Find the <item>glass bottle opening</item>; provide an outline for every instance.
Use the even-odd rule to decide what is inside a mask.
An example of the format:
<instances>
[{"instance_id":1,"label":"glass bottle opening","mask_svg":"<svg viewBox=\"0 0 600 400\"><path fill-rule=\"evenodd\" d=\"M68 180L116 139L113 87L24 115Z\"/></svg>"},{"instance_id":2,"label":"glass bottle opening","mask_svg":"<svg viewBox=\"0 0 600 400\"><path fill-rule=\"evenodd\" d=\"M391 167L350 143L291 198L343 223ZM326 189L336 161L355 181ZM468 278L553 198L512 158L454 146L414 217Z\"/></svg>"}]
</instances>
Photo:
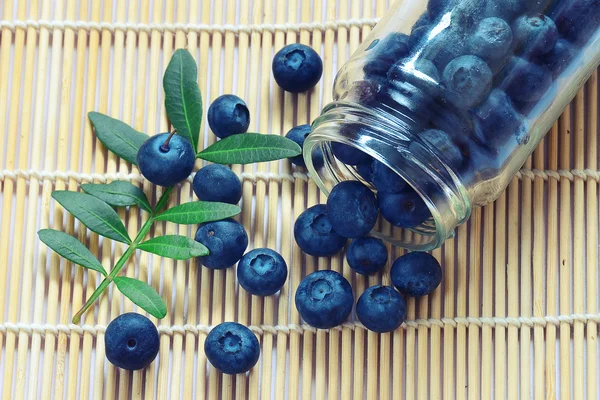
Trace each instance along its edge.
<instances>
[{"instance_id":1,"label":"glass bottle opening","mask_svg":"<svg viewBox=\"0 0 600 400\"><path fill-rule=\"evenodd\" d=\"M361 151L384 165L402 178L418 195L428 209L431 216L424 222L410 228L401 229L398 233L391 236L375 230L370 234L402 247L418 250L428 250L439 247L445 240L453 236L455 227L465 221L470 215L471 206L466 192L459 180L428 144L419 139L414 133L419 129L412 120L399 118L383 109L370 109L355 103L342 101L332 103L325 108L322 114L313 124L313 132L307 139L304 145L304 157L309 173L326 196L336 184L345 180L359 180L377 192L375 186L361 175L355 166L346 165L335 157L332 150L332 144L339 143L350 146Z\"/></svg>"}]
</instances>

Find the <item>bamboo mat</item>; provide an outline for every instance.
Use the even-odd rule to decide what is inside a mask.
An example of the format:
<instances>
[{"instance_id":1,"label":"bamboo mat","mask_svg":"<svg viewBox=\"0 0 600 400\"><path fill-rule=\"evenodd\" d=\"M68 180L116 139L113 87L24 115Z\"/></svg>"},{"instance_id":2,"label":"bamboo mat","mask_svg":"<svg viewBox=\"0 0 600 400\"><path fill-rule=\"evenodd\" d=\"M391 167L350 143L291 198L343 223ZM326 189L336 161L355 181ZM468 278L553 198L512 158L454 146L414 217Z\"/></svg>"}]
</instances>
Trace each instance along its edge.
<instances>
[{"instance_id":1,"label":"bamboo mat","mask_svg":"<svg viewBox=\"0 0 600 400\"><path fill-rule=\"evenodd\" d=\"M291 237L294 220L305 208L323 200L316 186L287 162L233 168L244 180L242 221L254 246L278 248L290 265L290 277L279 297L253 298L236 286L234 269L216 272L188 262L166 260L140 252L123 271L151 283L167 301L168 315L158 323L162 340L158 359L146 370L132 373L115 369L105 360L103 334L106 324L119 314L136 308L116 292L106 293L78 327L70 324L71 317L99 282L99 277L60 259L37 240L36 230L50 226L81 238L108 269L124 249L87 232L50 199L52 189L77 190L81 182L129 179L155 199L156 189L141 179L138 171L105 151L93 135L85 113L94 110L112 115L150 134L168 130L163 104L162 74L174 49L186 46L199 61L199 81L205 104L223 93L236 93L246 100L252 113L251 131L285 134L294 125L311 122L330 99L335 70L348 58L389 4L384 0L277 0L149 1L4 0L1 7L0 66L0 374L1 398L124 398L299 399L525 398L598 399L600 353L597 346L598 322L598 85L595 73L500 199L485 208L475 210L469 222L459 228L456 237L432 253L442 262L445 274L442 286L428 298L408 301L408 322L392 334L376 335L350 321L340 329L316 331L303 327L293 303L294 291L302 277L316 269L340 270L351 282L357 296L369 285L389 281L387 275L365 278L352 273L341 255L326 260L303 256ZM259 365L246 375L224 376L209 366L202 349L208 327L228 319L251 325L263 345ZM324 77L317 88L305 95L284 94L271 79L270 64L274 51L294 41L312 45L324 57ZM152 235L168 233L193 234L193 227L158 224ZM139 229L141 214L134 210L121 213L131 234ZM189 180L172 199L172 205L193 199ZM200 136L206 145L216 140L205 125ZM392 248L392 260L404 251Z\"/></svg>"}]
</instances>

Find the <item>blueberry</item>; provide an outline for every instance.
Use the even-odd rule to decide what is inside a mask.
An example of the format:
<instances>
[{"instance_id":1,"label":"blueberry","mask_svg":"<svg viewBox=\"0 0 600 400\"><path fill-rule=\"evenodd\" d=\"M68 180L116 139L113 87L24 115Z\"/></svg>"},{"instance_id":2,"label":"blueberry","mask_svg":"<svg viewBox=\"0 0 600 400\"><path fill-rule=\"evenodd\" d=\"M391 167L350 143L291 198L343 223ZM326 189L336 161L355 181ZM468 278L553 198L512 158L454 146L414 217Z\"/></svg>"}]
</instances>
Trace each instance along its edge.
<instances>
[{"instance_id":1,"label":"blueberry","mask_svg":"<svg viewBox=\"0 0 600 400\"><path fill-rule=\"evenodd\" d=\"M524 0L493 0L487 2L485 10L484 15L488 17L497 17L502 19L508 22L512 21L515 17L523 12L524 8Z\"/></svg>"},{"instance_id":2,"label":"blueberry","mask_svg":"<svg viewBox=\"0 0 600 400\"><path fill-rule=\"evenodd\" d=\"M373 173L373 183L377 189L381 192L401 192L406 186L406 181L402 178L395 172L384 164L380 162L375 160L372 167Z\"/></svg>"},{"instance_id":3,"label":"blueberry","mask_svg":"<svg viewBox=\"0 0 600 400\"><path fill-rule=\"evenodd\" d=\"M373 228L377 220L378 214L378 210L377 201L372 191L367 187L361 183L356 181L344 181L336 185L332 190L327 200L327 206L329 219L334 230L340 235L349 238L361 237L367 235Z\"/></svg>"},{"instance_id":4,"label":"blueberry","mask_svg":"<svg viewBox=\"0 0 600 400\"><path fill-rule=\"evenodd\" d=\"M241 259L237 268L237 275L239 283L245 290L254 295L263 296L268 296L274 294L281 289L286 280L288 272L287 264L281 255L271 249L265 248L257 248L245 254Z\"/></svg>"},{"instance_id":5,"label":"blueberry","mask_svg":"<svg viewBox=\"0 0 600 400\"><path fill-rule=\"evenodd\" d=\"M309 208L302 213L296 221L294 227L294 233L295 239L299 247L307 254L320 257L333 255L343 248L347 239L334 231L328 216L326 205L316 205Z\"/></svg>"},{"instance_id":6,"label":"blueberry","mask_svg":"<svg viewBox=\"0 0 600 400\"><path fill-rule=\"evenodd\" d=\"M158 330L152 322L145 316L135 313L127 313L119 316L109 323L105 332L105 351L107 359L114 365L120 368L128 370L138 370L146 367L155 359L158 353L160 342Z\"/></svg>"},{"instance_id":7,"label":"blueberry","mask_svg":"<svg viewBox=\"0 0 600 400\"><path fill-rule=\"evenodd\" d=\"M224 138L236 134L245 133L249 127L250 121L250 116L249 111L245 102L235 95L228 94L220 96L212 102L208 110L207 117L210 128L217 137Z\"/></svg>"},{"instance_id":8,"label":"blueberry","mask_svg":"<svg viewBox=\"0 0 600 400\"><path fill-rule=\"evenodd\" d=\"M439 71L444 71L445 67L453 60L466 53L465 33L457 27L450 26L438 33L426 42L423 48L423 57L432 61Z\"/></svg>"},{"instance_id":9,"label":"blueberry","mask_svg":"<svg viewBox=\"0 0 600 400\"><path fill-rule=\"evenodd\" d=\"M363 275L367 275L375 273L383 269L387 263L388 257L388 252L382 240L371 237L353 239L346 252L346 258L350 267L356 272Z\"/></svg>"},{"instance_id":10,"label":"blueberry","mask_svg":"<svg viewBox=\"0 0 600 400\"><path fill-rule=\"evenodd\" d=\"M260 356L260 345L254 333L244 326L238 323L232 322L224 322L214 327L207 336L204 345L204 350L208 360L215 368L224 373L229 375L245 373L255 366Z\"/></svg>"},{"instance_id":11,"label":"blueberry","mask_svg":"<svg viewBox=\"0 0 600 400\"><path fill-rule=\"evenodd\" d=\"M478 57L486 61L498 60L504 57L507 53L511 46L513 38L512 31L507 22L500 18L490 17L482 20L473 35L469 38L467 46L469 53Z\"/></svg>"},{"instance_id":12,"label":"blueberry","mask_svg":"<svg viewBox=\"0 0 600 400\"><path fill-rule=\"evenodd\" d=\"M314 87L321 78L323 70L323 63L318 53L308 46L301 44L293 44L283 47L275 56L272 63L272 67L274 78L278 85L286 91L294 93L304 92Z\"/></svg>"},{"instance_id":13,"label":"blueberry","mask_svg":"<svg viewBox=\"0 0 600 400\"><path fill-rule=\"evenodd\" d=\"M354 147L342 143L336 142L332 142L331 146L334 156L340 161L345 164L352 165L357 165L365 162L369 160L369 155Z\"/></svg>"},{"instance_id":14,"label":"blueberry","mask_svg":"<svg viewBox=\"0 0 600 400\"><path fill-rule=\"evenodd\" d=\"M456 0L429 0L427 7L428 12L433 16L437 16L441 14L450 10L455 4Z\"/></svg>"},{"instance_id":15,"label":"blueberry","mask_svg":"<svg viewBox=\"0 0 600 400\"><path fill-rule=\"evenodd\" d=\"M352 101L364 105L369 105L376 101L379 92L384 78L380 77L374 80L372 76L369 80L359 80L352 83L349 89L339 100Z\"/></svg>"},{"instance_id":16,"label":"blueberry","mask_svg":"<svg viewBox=\"0 0 600 400\"><path fill-rule=\"evenodd\" d=\"M396 259L392 266L390 274L393 285L402 293L408 296L417 297L428 295L438 287L442 279L442 271L439 262L430 254L423 252L411 252Z\"/></svg>"},{"instance_id":17,"label":"blueberry","mask_svg":"<svg viewBox=\"0 0 600 400\"><path fill-rule=\"evenodd\" d=\"M308 324L316 328L323 329L331 328L342 324L348 317L352 310L354 299L350 283L339 273L331 270L321 270L310 274L301 281L296 291L295 300L296 307L303 320Z\"/></svg>"},{"instance_id":18,"label":"blueberry","mask_svg":"<svg viewBox=\"0 0 600 400\"><path fill-rule=\"evenodd\" d=\"M446 132L435 129L429 129L419 134L419 136L425 143L430 145L436 154L446 162L448 166L457 171L465 162L465 158L463 153L460 148L450 136Z\"/></svg>"},{"instance_id":19,"label":"blueberry","mask_svg":"<svg viewBox=\"0 0 600 400\"><path fill-rule=\"evenodd\" d=\"M447 65L443 73L443 83L448 92L448 100L461 109L469 109L480 103L488 94L491 88L492 78L492 73L487 64L481 58L470 55L457 57Z\"/></svg>"},{"instance_id":20,"label":"blueberry","mask_svg":"<svg viewBox=\"0 0 600 400\"><path fill-rule=\"evenodd\" d=\"M398 60L405 57L409 54L409 38L407 35L400 33L394 32L389 34L379 41L369 52L369 60L363 68L363 70L367 77L375 75L378 76L385 76L390 67Z\"/></svg>"},{"instance_id":21,"label":"blueberry","mask_svg":"<svg viewBox=\"0 0 600 400\"><path fill-rule=\"evenodd\" d=\"M559 38L554 48L547 53L541 56L539 62L551 69L553 78L556 79L568 66L577 55L578 51L575 46L571 44L568 40L562 39Z\"/></svg>"},{"instance_id":22,"label":"blueberry","mask_svg":"<svg viewBox=\"0 0 600 400\"><path fill-rule=\"evenodd\" d=\"M230 267L240 260L248 245L248 236L243 226L238 222L230 218L223 220L201 224L195 235L195 240L207 247L210 252L208 256L201 257L200 260L204 266L213 269L224 269Z\"/></svg>"},{"instance_id":23,"label":"blueberry","mask_svg":"<svg viewBox=\"0 0 600 400\"><path fill-rule=\"evenodd\" d=\"M547 67L537 65L522 58L517 57L513 57L509 63L498 73L498 78L501 82L500 86L513 100L528 102L534 102L538 101L552 84L552 73Z\"/></svg>"},{"instance_id":24,"label":"blueberry","mask_svg":"<svg viewBox=\"0 0 600 400\"><path fill-rule=\"evenodd\" d=\"M467 32L474 30L480 20L484 17L488 1L496 1L494 0L458 0L452 10L451 20L454 25L459 26L462 31Z\"/></svg>"},{"instance_id":25,"label":"blueberry","mask_svg":"<svg viewBox=\"0 0 600 400\"><path fill-rule=\"evenodd\" d=\"M356 166L356 169L358 173L366 182L371 183L373 182L373 161L374 160L370 159Z\"/></svg>"},{"instance_id":26,"label":"blueberry","mask_svg":"<svg viewBox=\"0 0 600 400\"><path fill-rule=\"evenodd\" d=\"M156 185L167 187L172 186L186 179L191 173L193 169L195 161L195 153L189 141L185 138L179 135L174 135L170 137L170 133L163 133L151 137L144 142L138 151L137 158L137 164L142 175L149 181Z\"/></svg>"},{"instance_id":27,"label":"blueberry","mask_svg":"<svg viewBox=\"0 0 600 400\"><path fill-rule=\"evenodd\" d=\"M242 185L240 180L234 172L224 165L216 164L211 164L200 169L196 174L193 181L193 189L195 194L201 201L216 202L220 202L232 204L236 204L240 201L242 194Z\"/></svg>"},{"instance_id":28,"label":"blueberry","mask_svg":"<svg viewBox=\"0 0 600 400\"><path fill-rule=\"evenodd\" d=\"M369 330L380 333L391 332L397 329L404 321L406 317L406 303L403 297L393 288L389 286L376 285L368 288L358 299L356 307L356 315L360 322Z\"/></svg>"},{"instance_id":29,"label":"blueberry","mask_svg":"<svg viewBox=\"0 0 600 400\"><path fill-rule=\"evenodd\" d=\"M409 47L413 52L417 50L419 45L425 42L424 37L429 34L433 27L433 25L426 25L424 24L413 29L409 38L409 42L408 43Z\"/></svg>"},{"instance_id":30,"label":"blueberry","mask_svg":"<svg viewBox=\"0 0 600 400\"><path fill-rule=\"evenodd\" d=\"M558 39L558 33L555 23L548 17L541 14L526 14L516 19L513 25L514 43L516 51L528 56L535 56L546 53L554 47Z\"/></svg>"},{"instance_id":31,"label":"blueberry","mask_svg":"<svg viewBox=\"0 0 600 400\"><path fill-rule=\"evenodd\" d=\"M393 107L397 109L397 105L404 107L412 112L420 115L429 114L433 111L432 107L433 99L430 92L429 94L426 87L418 87L411 83L400 81L392 81L389 87L383 90L380 100L386 102L391 102Z\"/></svg>"},{"instance_id":32,"label":"blueberry","mask_svg":"<svg viewBox=\"0 0 600 400\"><path fill-rule=\"evenodd\" d=\"M311 132L311 127L308 123L303 125L300 125L293 128L286 134L286 138L290 139L296 143L302 148L305 140ZM316 169L320 168L324 165L324 161L322 151L317 149L316 151L313 151L313 164ZM301 167L306 167L306 165L302 154L298 155L289 159L294 164Z\"/></svg>"},{"instance_id":33,"label":"blueberry","mask_svg":"<svg viewBox=\"0 0 600 400\"><path fill-rule=\"evenodd\" d=\"M550 15L555 22L559 33L567 39L575 43L581 44L585 43L600 25L600 0L571 0L558 2L556 6Z\"/></svg>"},{"instance_id":34,"label":"blueberry","mask_svg":"<svg viewBox=\"0 0 600 400\"><path fill-rule=\"evenodd\" d=\"M414 228L427 220L431 215L427 206L415 190L407 186L403 191L398 193L382 192L378 193L378 203L380 211L383 217L394 226L405 228Z\"/></svg>"},{"instance_id":35,"label":"blueberry","mask_svg":"<svg viewBox=\"0 0 600 400\"><path fill-rule=\"evenodd\" d=\"M506 93L499 89L494 89L489 96L478 108L474 110L474 117L475 131L478 138L489 147L494 148L505 143L512 137L518 138L522 133L523 127L523 118L513 107L510 99Z\"/></svg>"}]
</instances>

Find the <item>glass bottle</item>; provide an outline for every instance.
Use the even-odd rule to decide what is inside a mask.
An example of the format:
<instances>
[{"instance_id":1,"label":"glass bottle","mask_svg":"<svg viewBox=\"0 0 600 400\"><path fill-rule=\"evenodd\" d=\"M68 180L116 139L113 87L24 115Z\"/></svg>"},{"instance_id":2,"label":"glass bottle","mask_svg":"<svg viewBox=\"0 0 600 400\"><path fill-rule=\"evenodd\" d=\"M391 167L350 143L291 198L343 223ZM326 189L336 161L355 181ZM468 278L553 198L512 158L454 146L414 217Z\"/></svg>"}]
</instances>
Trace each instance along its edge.
<instances>
[{"instance_id":1,"label":"glass bottle","mask_svg":"<svg viewBox=\"0 0 600 400\"><path fill-rule=\"evenodd\" d=\"M333 100L313 123L313 131L304 144L304 157L311 176L326 194L340 181L351 179L363 181L377 192L381 214L394 225L405 229L393 239L374 230L373 234L410 249L429 250L437 247L454 234L455 228L467 220L473 207L486 205L499 197L540 141L600 62L600 0L432 0L426 2L398 0L337 74L333 90ZM326 165L316 170L311 158L320 151Z\"/></svg>"}]
</instances>

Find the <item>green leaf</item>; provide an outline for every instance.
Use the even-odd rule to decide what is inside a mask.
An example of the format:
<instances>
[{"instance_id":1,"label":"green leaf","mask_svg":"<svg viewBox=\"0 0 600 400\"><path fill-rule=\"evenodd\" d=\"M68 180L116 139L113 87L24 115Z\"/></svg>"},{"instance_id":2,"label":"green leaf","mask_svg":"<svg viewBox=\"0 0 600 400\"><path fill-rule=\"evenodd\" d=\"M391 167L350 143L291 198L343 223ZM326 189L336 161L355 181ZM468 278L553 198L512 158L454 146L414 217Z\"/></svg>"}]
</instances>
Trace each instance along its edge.
<instances>
[{"instance_id":1,"label":"green leaf","mask_svg":"<svg viewBox=\"0 0 600 400\"><path fill-rule=\"evenodd\" d=\"M126 206L137 205L148 212L152 212L152 208L144 192L138 187L127 181L114 181L108 184L82 184L81 188L87 193L113 206Z\"/></svg>"},{"instance_id":2,"label":"green leaf","mask_svg":"<svg viewBox=\"0 0 600 400\"><path fill-rule=\"evenodd\" d=\"M118 156L135 165L138 151L142 144L149 138L147 135L137 131L128 125L118 120L97 112L89 112L88 116L94 128L98 138L107 148Z\"/></svg>"},{"instance_id":3,"label":"green leaf","mask_svg":"<svg viewBox=\"0 0 600 400\"><path fill-rule=\"evenodd\" d=\"M291 140L278 135L270 135L254 133L244 133L230 136L217 142L200 152L197 157L214 163L225 164L245 164L270 161L292 157L299 155L302 152L300 146Z\"/></svg>"},{"instance_id":4,"label":"green leaf","mask_svg":"<svg viewBox=\"0 0 600 400\"><path fill-rule=\"evenodd\" d=\"M163 82L163 86L165 93L165 106L169 120L179 135L186 137L192 144L194 151L197 151L202 115L202 100L200 91L197 80L198 78L197 67L194 59L190 53L184 49L178 49L173 55L164 75Z\"/></svg>"},{"instance_id":5,"label":"green leaf","mask_svg":"<svg viewBox=\"0 0 600 400\"><path fill-rule=\"evenodd\" d=\"M132 242L129 236L126 229L115 210L109 205L93 196L84 193L69 191L54 191L51 196L76 218L92 231L111 239L128 244Z\"/></svg>"},{"instance_id":6,"label":"green leaf","mask_svg":"<svg viewBox=\"0 0 600 400\"><path fill-rule=\"evenodd\" d=\"M163 318L167 312L166 304L159 294L149 285L145 282L131 278L122 276L114 277L114 281L119 291L137 305L153 316L159 319Z\"/></svg>"},{"instance_id":7,"label":"green leaf","mask_svg":"<svg viewBox=\"0 0 600 400\"><path fill-rule=\"evenodd\" d=\"M225 203L196 201L182 204L167 210L155 217L155 220L161 220L168 221L180 224L198 224L206 222L215 221L235 216L241 212L240 208L235 205Z\"/></svg>"},{"instance_id":8,"label":"green leaf","mask_svg":"<svg viewBox=\"0 0 600 400\"><path fill-rule=\"evenodd\" d=\"M136 247L142 250L162 256L178 260L186 260L195 257L208 255L209 253L208 249L200 243L188 237L179 235L167 235L154 238L140 244Z\"/></svg>"},{"instance_id":9,"label":"green leaf","mask_svg":"<svg viewBox=\"0 0 600 400\"><path fill-rule=\"evenodd\" d=\"M63 232L51 229L43 229L37 232L40 240L57 253L68 260L83 267L99 272L107 277L107 273L101 264L83 244L73 237Z\"/></svg>"}]
</instances>

